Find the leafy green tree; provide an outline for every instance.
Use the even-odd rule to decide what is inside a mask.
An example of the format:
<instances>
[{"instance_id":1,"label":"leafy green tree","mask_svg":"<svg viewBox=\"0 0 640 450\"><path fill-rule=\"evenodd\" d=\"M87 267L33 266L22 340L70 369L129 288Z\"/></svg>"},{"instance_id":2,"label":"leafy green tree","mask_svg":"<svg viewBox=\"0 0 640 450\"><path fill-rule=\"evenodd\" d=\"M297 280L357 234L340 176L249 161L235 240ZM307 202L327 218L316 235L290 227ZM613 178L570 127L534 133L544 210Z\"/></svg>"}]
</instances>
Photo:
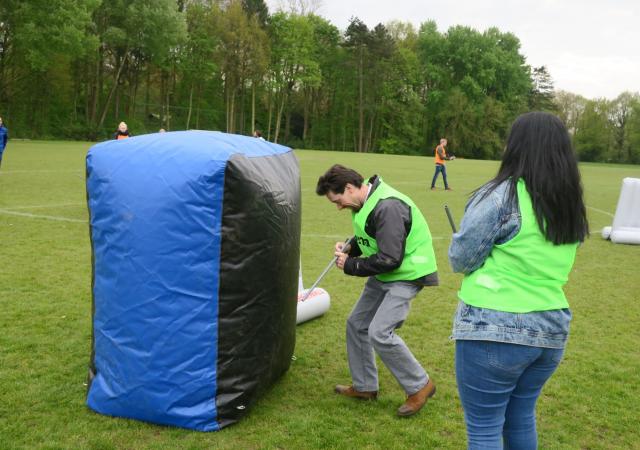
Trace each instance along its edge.
<instances>
[{"instance_id":1,"label":"leafy green tree","mask_svg":"<svg viewBox=\"0 0 640 450\"><path fill-rule=\"evenodd\" d=\"M257 22L262 28L266 27L269 18L269 14L268 7L264 1L265 0L242 0L242 5L244 10L249 17L256 16Z\"/></svg>"},{"instance_id":2,"label":"leafy green tree","mask_svg":"<svg viewBox=\"0 0 640 450\"><path fill-rule=\"evenodd\" d=\"M633 107L638 101L639 95L628 92L624 92L611 102L610 119L612 125L613 141L611 159L617 162L623 162L627 161L630 150L629 148L630 144L628 136L629 134L629 121L633 111Z\"/></svg>"},{"instance_id":3,"label":"leafy green tree","mask_svg":"<svg viewBox=\"0 0 640 450\"><path fill-rule=\"evenodd\" d=\"M560 119L564 122L572 136L575 135L580 119L586 105L587 99L579 95L564 91L556 91L554 97L555 108Z\"/></svg>"},{"instance_id":4,"label":"leafy green tree","mask_svg":"<svg viewBox=\"0 0 640 450\"><path fill-rule=\"evenodd\" d=\"M292 93L300 89L301 84L316 85L319 81L320 74L318 61L314 59L313 25L309 17L282 12L278 12L271 16L269 24L269 32L271 43L271 54L270 75L273 94L270 103L270 111L275 111L275 122L274 141L278 142L282 126L282 119L291 98ZM269 121L269 137L271 129L271 121Z\"/></svg>"},{"instance_id":5,"label":"leafy green tree","mask_svg":"<svg viewBox=\"0 0 640 450\"><path fill-rule=\"evenodd\" d=\"M579 120L574 140L577 153L582 161L605 161L609 146L609 142L611 133L610 123L608 119L609 107L607 100L590 100L585 104L585 108Z\"/></svg>"},{"instance_id":6,"label":"leafy green tree","mask_svg":"<svg viewBox=\"0 0 640 450\"><path fill-rule=\"evenodd\" d=\"M554 102L554 88L553 81L545 65L532 69L532 76L533 84L529 100L529 106L531 110L541 111L556 112L556 106Z\"/></svg>"},{"instance_id":7,"label":"leafy green tree","mask_svg":"<svg viewBox=\"0 0 640 450\"><path fill-rule=\"evenodd\" d=\"M358 118L357 151L364 151L365 121L365 67L366 63L369 59L368 51L369 37L369 29L359 18L352 18L348 27L345 33L345 46L349 51L356 76L358 97L357 104Z\"/></svg>"},{"instance_id":8,"label":"leafy green tree","mask_svg":"<svg viewBox=\"0 0 640 450\"><path fill-rule=\"evenodd\" d=\"M309 132L312 121L319 121L323 108L323 104L329 104L333 87L327 82L330 78L330 74L334 72L334 66L340 40L340 34L338 29L324 18L314 15L307 15L307 19L311 26L313 35L311 42L311 58L317 62L318 70L314 76L304 79L301 84L302 110L303 119L302 140L305 145L312 145L313 141Z\"/></svg>"},{"instance_id":9,"label":"leafy green tree","mask_svg":"<svg viewBox=\"0 0 640 450\"><path fill-rule=\"evenodd\" d=\"M205 84L211 80L217 74L218 68L214 56L219 37L216 32L217 16L221 14L217 6L193 2L186 6L187 38L181 52L182 57L180 69L184 83L188 85L188 108L185 129L191 128L194 98L195 93L198 104Z\"/></svg>"},{"instance_id":10,"label":"leafy green tree","mask_svg":"<svg viewBox=\"0 0 640 450\"><path fill-rule=\"evenodd\" d=\"M98 43L85 32L91 23L91 13L98 6L95 0L76 1L70 0L35 0L31 1L3 0L0 4L0 103L5 111L5 118L13 121L13 129L28 136L49 133L52 122L51 117L54 112L70 110L73 104L69 100L74 98L74 87L69 78L73 62L77 57L91 51Z\"/></svg>"},{"instance_id":11,"label":"leafy green tree","mask_svg":"<svg viewBox=\"0 0 640 450\"><path fill-rule=\"evenodd\" d=\"M239 128L242 133L244 127L243 110L245 87L249 80L256 80L261 74L265 72L268 60L268 42L266 33L259 25L257 16L247 16L240 1L231 1L220 17L220 44L216 52L218 59L221 63L221 70L224 81L227 122L227 131L233 133Z\"/></svg>"},{"instance_id":12,"label":"leafy green tree","mask_svg":"<svg viewBox=\"0 0 640 450\"><path fill-rule=\"evenodd\" d=\"M112 0L103 2L95 13L96 30L101 43L97 76L100 80L106 68L112 68L112 82L97 119L97 129L102 127L114 96L120 85L123 70L127 67L134 71L139 69L144 62L153 62L159 65L165 65L171 58L171 52L178 46L185 36L186 28L184 17L178 10L177 4L172 0ZM100 95L100 89L96 89L96 96Z\"/></svg>"},{"instance_id":13,"label":"leafy green tree","mask_svg":"<svg viewBox=\"0 0 640 450\"><path fill-rule=\"evenodd\" d=\"M501 33L497 28L491 28L482 33L468 27L452 27L444 34L439 33L434 22L427 22L421 26L417 45L419 58L423 66L426 140L427 148L443 136L450 138L450 149L459 155L479 157L492 157L499 154L509 123L528 106L526 100L531 88L529 69L519 51L520 45L516 37L509 33Z\"/></svg>"},{"instance_id":14,"label":"leafy green tree","mask_svg":"<svg viewBox=\"0 0 640 450\"><path fill-rule=\"evenodd\" d=\"M640 100L637 93L631 101L631 111L628 120L626 130L627 151L626 160L627 163L640 164Z\"/></svg>"}]
</instances>

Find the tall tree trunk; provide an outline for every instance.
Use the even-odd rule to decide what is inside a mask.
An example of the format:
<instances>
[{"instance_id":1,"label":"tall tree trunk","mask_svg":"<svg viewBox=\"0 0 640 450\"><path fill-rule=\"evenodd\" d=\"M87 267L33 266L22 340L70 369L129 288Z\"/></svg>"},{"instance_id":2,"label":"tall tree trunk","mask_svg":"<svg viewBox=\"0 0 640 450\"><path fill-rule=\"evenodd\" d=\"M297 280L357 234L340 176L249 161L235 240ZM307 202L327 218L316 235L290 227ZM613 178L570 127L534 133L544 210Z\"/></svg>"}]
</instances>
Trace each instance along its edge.
<instances>
[{"instance_id":1,"label":"tall tree trunk","mask_svg":"<svg viewBox=\"0 0 640 450\"><path fill-rule=\"evenodd\" d=\"M268 115L267 140L271 141L272 116L273 110L273 103L272 99L273 99L271 88L269 88L268 99Z\"/></svg>"},{"instance_id":2,"label":"tall tree trunk","mask_svg":"<svg viewBox=\"0 0 640 450\"><path fill-rule=\"evenodd\" d=\"M139 86L139 75L140 71L137 69L135 73L134 82L133 88L129 105L130 105L129 110L129 114L131 117L135 117L136 113L136 109L137 94Z\"/></svg>"},{"instance_id":3,"label":"tall tree trunk","mask_svg":"<svg viewBox=\"0 0 640 450\"><path fill-rule=\"evenodd\" d=\"M285 96L286 96L285 92L281 92L281 100L276 116L276 126L274 138L274 142L277 143L278 141L279 133L280 131L282 114L284 109L285 101Z\"/></svg>"},{"instance_id":4,"label":"tall tree trunk","mask_svg":"<svg viewBox=\"0 0 640 450\"><path fill-rule=\"evenodd\" d=\"M197 98L196 115L196 124L195 129L200 129L199 125L200 121L200 112L201 108L200 107L201 103L202 85L198 83L198 89L196 97Z\"/></svg>"},{"instance_id":5,"label":"tall tree trunk","mask_svg":"<svg viewBox=\"0 0 640 450\"><path fill-rule=\"evenodd\" d=\"M195 83L196 82L192 81L190 91L189 100L188 113L186 123L186 129L189 130L190 126L191 114L192 116L193 99L194 87Z\"/></svg>"},{"instance_id":6,"label":"tall tree trunk","mask_svg":"<svg viewBox=\"0 0 640 450\"><path fill-rule=\"evenodd\" d=\"M251 118L251 132L255 131L256 127L255 126L255 106L256 96L255 81L252 81L252 91Z\"/></svg>"},{"instance_id":7,"label":"tall tree trunk","mask_svg":"<svg viewBox=\"0 0 640 450\"><path fill-rule=\"evenodd\" d=\"M98 49L98 54L96 59L94 85L92 91L92 97L90 109L89 119L90 123L95 124L96 120L97 111L98 105L98 98L100 97L102 85L101 80L101 74L103 66L102 50L100 46Z\"/></svg>"},{"instance_id":8,"label":"tall tree trunk","mask_svg":"<svg viewBox=\"0 0 640 450\"><path fill-rule=\"evenodd\" d=\"M226 113L226 132L230 132L231 124L231 99L229 83L228 79L225 79L225 103L226 109L225 107Z\"/></svg>"},{"instance_id":9,"label":"tall tree trunk","mask_svg":"<svg viewBox=\"0 0 640 450\"><path fill-rule=\"evenodd\" d=\"M111 100L118 86L119 80L124 66L128 57L128 49L127 49L120 65L117 72L113 85L105 102L98 126L98 128L102 128Z\"/></svg>"},{"instance_id":10,"label":"tall tree trunk","mask_svg":"<svg viewBox=\"0 0 640 450\"><path fill-rule=\"evenodd\" d=\"M347 106L346 102L343 102L343 106L342 125L342 149L344 152L347 148L347 143L346 145L347 139Z\"/></svg>"},{"instance_id":11,"label":"tall tree trunk","mask_svg":"<svg viewBox=\"0 0 640 450\"><path fill-rule=\"evenodd\" d=\"M374 111L373 113L371 113L370 121L368 134L367 138L365 142L365 152L369 152L372 148L372 140L374 124L376 115Z\"/></svg>"},{"instance_id":12,"label":"tall tree trunk","mask_svg":"<svg viewBox=\"0 0 640 450\"><path fill-rule=\"evenodd\" d=\"M302 138L303 142L306 142L308 130L309 114L310 105L310 101L309 96L310 98L312 94L307 91L306 93L305 91L305 96L303 110L303 133Z\"/></svg>"},{"instance_id":13,"label":"tall tree trunk","mask_svg":"<svg viewBox=\"0 0 640 450\"><path fill-rule=\"evenodd\" d=\"M360 51L359 66L358 70L359 74L359 121L358 144L357 152L362 152L363 148L364 126L364 93L363 80L364 76L363 61L363 49L361 46Z\"/></svg>"},{"instance_id":14,"label":"tall tree trunk","mask_svg":"<svg viewBox=\"0 0 640 450\"><path fill-rule=\"evenodd\" d=\"M165 120L166 120L165 99L166 83L165 72L162 68L160 71L160 89L159 100L158 98L160 108L159 111L159 118L161 127L166 127Z\"/></svg>"},{"instance_id":15,"label":"tall tree trunk","mask_svg":"<svg viewBox=\"0 0 640 450\"><path fill-rule=\"evenodd\" d=\"M145 103L144 113L145 115L145 119L146 121L149 117L149 110L150 96L151 74L151 69L150 65L147 66L146 81Z\"/></svg>"},{"instance_id":16,"label":"tall tree trunk","mask_svg":"<svg viewBox=\"0 0 640 450\"><path fill-rule=\"evenodd\" d=\"M289 141L290 131L291 115L291 111L289 107L288 110L285 116L285 125L284 142L288 142Z\"/></svg>"},{"instance_id":17,"label":"tall tree trunk","mask_svg":"<svg viewBox=\"0 0 640 450\"><path fill-rule=\"evenodd\" d=\"M115 93L114 110L114 122L119 123L121 119L120 118L120 114L119 110L120 104L120 95L121 91L120 89L116 89Z\"/></svg>"},{"instance_id":18,"label":"tall tree trunk","mask_svg":"<svg viewBox=\"0 0 640 450\"><path fill-rule=\"evenodd\" d=\"M165 96L166 112L166 121L165 126L166 124L166 130L170 130L171 128L171 121L170 104L170 100L172 89L170 88L171 80L167 80L167 88L165 93L166 97Z\"/></svg>"},{"instance_id":19,"label":"tall tree trunk","mask_svg":"<svg viewBox=\"0 0 640 450\"><path fill-rule=\"evenodd\" d=\"M240 105L238 113L239 113L238 128L238 134L244 134L245 120L245 86L244 79L240 85Z\"/></svg>"}]
</instances>

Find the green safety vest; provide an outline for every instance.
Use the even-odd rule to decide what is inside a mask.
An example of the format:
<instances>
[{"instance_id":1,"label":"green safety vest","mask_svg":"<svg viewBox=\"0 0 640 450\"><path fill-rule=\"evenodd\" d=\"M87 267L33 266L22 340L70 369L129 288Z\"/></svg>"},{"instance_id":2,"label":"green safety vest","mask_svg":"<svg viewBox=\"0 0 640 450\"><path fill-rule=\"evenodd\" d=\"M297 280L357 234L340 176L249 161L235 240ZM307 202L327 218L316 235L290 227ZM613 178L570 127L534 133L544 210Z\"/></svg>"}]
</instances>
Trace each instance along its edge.
<instances>
[{"instance_id":1,"label":"green safety vest","mask_svg":"<svg viewBox=\"0 0 640 450\"><path fill-rule=\"evenodd\" d=\"M421 212L410 198L394 189L385 183L379 178L380 182L378 186L369 197L359 211L353 213L352 219L356 241L365 258L378 253L378 246L376 240L365 232L367 218L380 200L392 197L401 200L409 206L411 211L411 229L406 239L404 258L400 266L393 271L375 276L381 282L400 281L409 281L417 279L437 271L437 267L432 243L432 239L428 225Z\"/></svg>"},{"instance_id":2,"label":"green safety vest","mask_svg":"<svg viewBox=\"0 0 640 450\"><path fill-rule=\"evenodd\" d=\"M518 201L521 217L521 227L515 237L503 244L495 245L484 263L480 268L464 277L461 288L458 294L460 299L467 304L477 307L515 313L522 313L560 309L569 307L562 288L566 283L575 259L578 243L556 245L546 240L537 223L530 196L523 179L519 179L517 186Z\"/></svg>"}]
</instances>

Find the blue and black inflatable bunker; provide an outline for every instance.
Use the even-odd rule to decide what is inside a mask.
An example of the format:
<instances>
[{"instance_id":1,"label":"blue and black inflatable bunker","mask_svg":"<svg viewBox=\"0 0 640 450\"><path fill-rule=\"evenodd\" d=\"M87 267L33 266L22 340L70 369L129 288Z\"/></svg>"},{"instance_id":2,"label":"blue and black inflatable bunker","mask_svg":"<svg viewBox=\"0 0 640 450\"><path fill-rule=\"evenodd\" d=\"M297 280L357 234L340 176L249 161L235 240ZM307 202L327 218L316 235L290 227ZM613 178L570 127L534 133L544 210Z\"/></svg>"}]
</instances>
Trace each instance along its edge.
<instances>
[{"instance_id":1,"label":"blue and black inflatable bunker","mask_svg":"<svg viewBox=\"0 0 640 450\"><path fill-rule=\"evenodd\" d=\"M216 132L190 131L147 135L95 145L88 152L86 166L93 267L92 351L86 404L98 413L211 432L238 421L255 401L289 368L295 342L301 216L299 167L292 149L254 138Z\"/></svg>"}]
</instances>

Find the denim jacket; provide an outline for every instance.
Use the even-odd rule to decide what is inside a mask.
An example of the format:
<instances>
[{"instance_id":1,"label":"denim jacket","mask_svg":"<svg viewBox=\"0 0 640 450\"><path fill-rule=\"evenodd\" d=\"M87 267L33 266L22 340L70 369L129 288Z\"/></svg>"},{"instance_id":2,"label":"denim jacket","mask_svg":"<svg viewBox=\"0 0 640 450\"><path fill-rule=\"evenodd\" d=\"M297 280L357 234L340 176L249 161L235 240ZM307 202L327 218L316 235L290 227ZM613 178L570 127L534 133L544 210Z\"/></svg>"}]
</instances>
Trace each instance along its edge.
<instances>
[{"instance_id":1,"label":"denim jacket","mask_svg":"<svg viewBox=\"0 0 640 450\"><path fill-rule=\"evenodd\" d=\"M455 314L451 340L486 340L549 348L564 348L568 336L571 313L569 309L564 309L525 313L513 313L475 307L460 301ZM483 188L469 200L458 232L454 234L448 253L451 266L455 272L469 274L482 266L496 244L502 244L515 237L520 228L521 218L517 200L509 203L507 194L509 183L504 181L490 194L482 200L478 200L486 188Z\"/></svg>"}]
</instances>

